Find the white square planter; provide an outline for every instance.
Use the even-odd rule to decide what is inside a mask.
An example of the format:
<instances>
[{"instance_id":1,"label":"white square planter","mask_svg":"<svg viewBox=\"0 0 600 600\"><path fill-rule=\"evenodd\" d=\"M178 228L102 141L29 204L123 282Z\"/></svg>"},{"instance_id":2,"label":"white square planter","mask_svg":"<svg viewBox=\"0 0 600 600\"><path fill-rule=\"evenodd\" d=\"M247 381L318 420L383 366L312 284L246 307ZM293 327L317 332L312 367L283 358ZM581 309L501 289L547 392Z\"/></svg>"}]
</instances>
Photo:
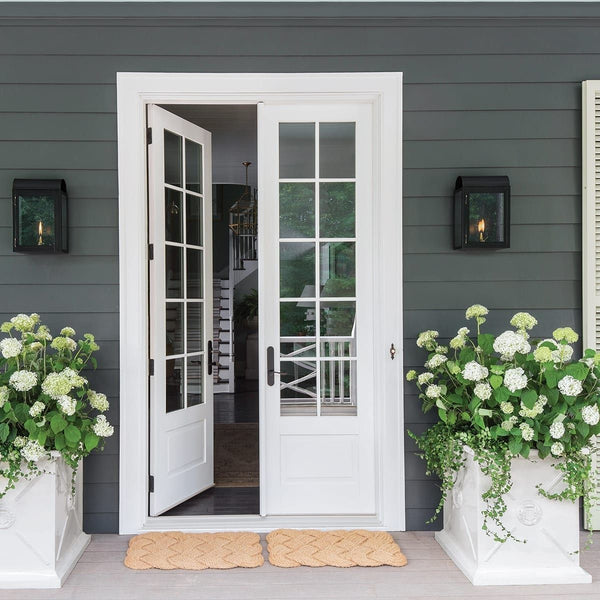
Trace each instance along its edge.
<instances>
[{"instance_id":1,"label":"white square planter","mask_svg":"<svg viewBox=\"0 0 600 600\"><path fill-rule=\"evenodd\" d=\"M548 500L538 493L535 485L541 483L546 490L560 491L562 476L552 465L552 459L540 460L533 451L529 459L513 458L511 473L513 484L511 491L505 498L507 509L503 519L505 526L519 539L527 539L527 544L509 540L504 543L497 543L481 529L483 521L481 512L484 506L481 494L489 488L490 479L481 473L470 449L466 449L467 463L458 475L456 484L446 500L444 507L444 528L434 536L444 550L474 585L509 585L587 583L591 582L591 576L579 566L579 503Z\"/></svg>"},{"instance_id":2,"label":"white square planter","mask_svg":"<svg viewBox=\"0 0 600 600\"><path fill-rule=\"evenodd\" d=\"M40 467L46 472L29 480L22 480L0 500L0 588L56 588L62 585L88 544L91 536L82 533L82 470L80 466L77 476L75 497L71 493L71 470L60 457L55 459L40 461Z\"/></svg>"}]
</instances>

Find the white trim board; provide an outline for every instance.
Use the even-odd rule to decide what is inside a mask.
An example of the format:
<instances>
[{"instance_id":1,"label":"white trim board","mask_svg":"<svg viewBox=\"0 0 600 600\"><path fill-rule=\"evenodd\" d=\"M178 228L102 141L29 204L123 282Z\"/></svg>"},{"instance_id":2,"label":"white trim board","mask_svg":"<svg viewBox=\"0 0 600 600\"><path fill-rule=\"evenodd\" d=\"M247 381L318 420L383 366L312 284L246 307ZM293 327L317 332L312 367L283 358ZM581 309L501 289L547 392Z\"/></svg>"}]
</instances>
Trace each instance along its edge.
<instances>
[{"instance_id":1,"label":"white trim board","mask_svg":"<svg viewBox=\"0 0 600 600\"><path fill-rule=\"evenodd\" d=\"M401 205L402 159L402 75L398 73L223 74L165 73L117 73L119 202L120 402L120 458L119 527L122 535L151 530L182 529L189 531L240 529L264 531L277 527L367 527L375 529L405 530L403 376L403 362L401 352L393 362L389 357L390 342L402 349L402 209ZM377 389L373 389L373 401L378 400L375 423L378 444L376 466L378 485L377 514L373 516L261 517L257 515L232 516L148 517L148 391L147 226L145 110L147 104L255 104L261 102L293 102L299 100L312 102L347 101L372 103L376 117L374 131L374 217L379 233L376 251L377 264L386 266L387 274L376 272L374 278L379 313L386 315L386 323L379 319L373 335L379 342L375 361ZM264 449L264 425L261 418L261 453ZM260 412L264 415L264 394L260 394ZM260 373L264 376L264 356L261 352Z\"/></svg>"}]
</instances>

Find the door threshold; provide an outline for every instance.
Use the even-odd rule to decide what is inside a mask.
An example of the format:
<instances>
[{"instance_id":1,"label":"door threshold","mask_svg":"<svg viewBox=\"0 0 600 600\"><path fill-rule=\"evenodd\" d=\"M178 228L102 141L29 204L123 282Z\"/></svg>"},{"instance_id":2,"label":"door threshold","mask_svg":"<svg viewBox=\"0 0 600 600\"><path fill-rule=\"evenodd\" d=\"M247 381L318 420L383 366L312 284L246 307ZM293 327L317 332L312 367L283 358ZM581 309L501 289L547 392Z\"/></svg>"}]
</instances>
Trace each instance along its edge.
<instances>
[{"instance_id":1,"label":"door threshold","mask_svg":"<svg viewBox=\"0 0 600 600\"><path fill-rule=\"evenodd\" d=\"M229 531L251 531L261 533L281 528L300 529L307 529L311 528L324 530L343 529L354 529L387 530L376 515L303 515L278 516L242 515L188 515L190 516L152 517L147 517L140 529L132 531L125 531L120 533L130 534L143 533L151 531L182 531L191 533Z\"/></svg>"}]
</instances>

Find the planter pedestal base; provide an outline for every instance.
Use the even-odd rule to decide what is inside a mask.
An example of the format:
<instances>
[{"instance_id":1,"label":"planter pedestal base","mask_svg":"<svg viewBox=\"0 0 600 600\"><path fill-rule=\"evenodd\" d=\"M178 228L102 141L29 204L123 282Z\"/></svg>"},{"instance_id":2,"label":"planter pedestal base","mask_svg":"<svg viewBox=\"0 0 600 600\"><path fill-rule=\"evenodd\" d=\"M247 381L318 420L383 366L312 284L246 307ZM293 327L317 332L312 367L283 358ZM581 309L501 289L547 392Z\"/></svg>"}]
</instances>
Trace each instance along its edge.
<instances>
[{"instance_id":1,"label":"planter pedestal base","mask_svg":"<svg viewBox=\"0 0 600 600\"><path fill-rule=\"evenodd\" d=\"M81 494L82 480L81 465L77 476L75 497L71 493L71 470L61 458L40 462L43 473L29 480L22 480L0 500L0 589L15 588L60 588L90 542L90 536L82 532L82 517Z\"/></svg>"},{"instance_id":2,"label":"planter pedestal base","mask_svg":"<svg viewBox=\"0 0 600 600\"><path fill-rule=\"evenodd\" d=\"M579 566L579 503L549 500L538 494L536 484L541 484L547 491L561 491L562 475L552 465L553 459L539 460L533 451L531 459L513 458L511 473L513 484L511 491L505 498L507 509L502 521L516 538L528 541L524 543L511 540L502 543L496 542L482 530L483 520L481 512L484 506L481 494L489 488L489 479L482 474L469 451L466 465L459 473L455 484L444 505L444 529L436 533L435 538L448 555L474 585L514 585L591 583L592 577Z\"/></svg>"}]
</instances>

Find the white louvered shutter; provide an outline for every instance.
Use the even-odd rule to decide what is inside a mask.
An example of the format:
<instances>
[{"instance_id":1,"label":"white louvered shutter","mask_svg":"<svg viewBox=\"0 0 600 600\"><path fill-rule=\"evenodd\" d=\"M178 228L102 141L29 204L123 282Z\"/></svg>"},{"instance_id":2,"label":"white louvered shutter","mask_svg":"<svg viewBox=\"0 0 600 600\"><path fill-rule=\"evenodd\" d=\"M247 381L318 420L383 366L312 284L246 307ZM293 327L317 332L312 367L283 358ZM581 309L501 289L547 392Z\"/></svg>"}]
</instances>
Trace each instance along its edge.
<instances>
[{"instance_id":1,"label":"white louvered shutter","mask_svg":"<svg viewBox=\"0 0 600 600\"><path fill-rule=\"evenodd\" d=\"M582 192L582 273L583 295L583 348L593 348L600 351L600 80L582 82L582 165L583 169ZM591 513L592 525L594 529L600 529L600 506L593 506ZM600 468L600 462L596 456L594 469Z\"/></svg>"}]
</instances>

